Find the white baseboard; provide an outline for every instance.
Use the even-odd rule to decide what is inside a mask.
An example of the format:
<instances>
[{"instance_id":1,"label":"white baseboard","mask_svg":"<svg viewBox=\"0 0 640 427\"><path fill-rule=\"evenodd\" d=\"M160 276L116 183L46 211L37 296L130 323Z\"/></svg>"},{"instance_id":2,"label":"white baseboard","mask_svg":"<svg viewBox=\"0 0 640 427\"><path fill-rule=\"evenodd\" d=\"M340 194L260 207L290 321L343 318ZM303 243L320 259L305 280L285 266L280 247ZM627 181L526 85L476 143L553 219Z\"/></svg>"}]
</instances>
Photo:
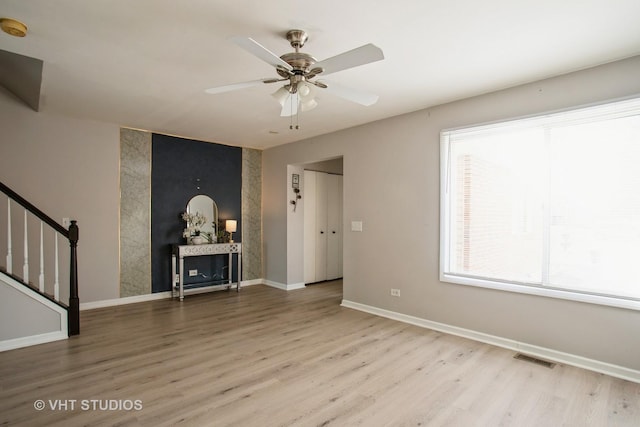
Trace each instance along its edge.
<instances>
[{"instance_id":1,"label":"white baseboard","mask_svg":"<svg viewBox=\"0 0 640 427\"><path fill-rule=\"evenodd\" d=\"M134 296L113 299L90 302L80 304L80 311L122 305L135 303L151 301L170 298L173 296L170 290L165 292L161 292L149 294ZM242 281L241 283L241 287L256 285L265 283L264 279L252 279L254 280Z\"/></svg>"},{"instance_id":2,"label":"white baseboard","mask_svg":"<svg viewBox=\"0 0 640 427\"><path fill-rule=\"evenodd\" d=\"M304 282L299 282L301 283L289 284L287 285L287 289L285 290L294 290L307 288Z\"/></svg>"},{"instance_id":3,"label":"white baseboard","mask_svg":"<svg viewBox=\"0 0 640 427\"><path fill-rule=\"evenodd\" d=\"M365 312L425 328L458 336L516 351L553 361L605 374L633 382L640 383L640 371L580 356L521 342L441 323L370 306L343 299L341 305L345 307Z\"/></svg>"},{"instance_id":4,"label":"white baseboard","mask_svg":"<svg viewBox=\"0 0 640 427\"><path fill-rule=\"evenodd\" d=\"M0 341L0 352L30 346L66 339L69 337L66 332L56 331L27 337L24 337Z\"/></svg>"},{"instance_id":5,"label":"white baseboard","mask_svg":"<svg viewBox=\"0 0 640 427\"><path fill-rule=\"evenodd\" d=\"M260 285L265 283L265 280L261 278L260 279L246 280L247 281L243 280L241 283L241 287L251 286L256 285Z\"/></svg>"},{"instance_id":6,"label":"white baseboard","mask_svg":"<svg viewBox=\"0 0 640 427\"><path fill-rule=\"evenodd\" d=\"M266 281L262 282L268 286L287 291L302 289L306 287L305 283L285 284L268 280L264 280Z\"/></svg>"}]
</instances>

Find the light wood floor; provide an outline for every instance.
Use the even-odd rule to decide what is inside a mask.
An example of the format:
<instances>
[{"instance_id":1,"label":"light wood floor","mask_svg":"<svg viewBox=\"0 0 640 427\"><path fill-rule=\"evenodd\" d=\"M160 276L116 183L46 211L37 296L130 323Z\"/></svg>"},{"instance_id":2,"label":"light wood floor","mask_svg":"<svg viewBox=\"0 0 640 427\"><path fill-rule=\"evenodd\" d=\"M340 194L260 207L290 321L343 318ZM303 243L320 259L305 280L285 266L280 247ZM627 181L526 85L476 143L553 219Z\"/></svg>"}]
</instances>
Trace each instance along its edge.
<instances>
[{"instance_id":1,"label":"light wood floor","mask_svg":"<svg viewBox=\"0 0 640 427\"><path fill-rule=\"evenodd\" d=\"M68 340L0 353L0 422L7 425L46 426L112 425L319 426L629 426L640 426L640 385L568 366L557 365L551 369L515 359L510 351L340 307L342 282L332 282L287 292L259 285L245 288L240 294L225 291L186 297L183 303L166 300L82 312L81 335ZM142 410L91 410L92 398L104 403L141 400ZM77 399L74 410L51 410L49 401ZM46 408L41 411L34 410L34 401L44 399ZM81 408L82 400L88 401L89 411Z\"/></svg>"}]
</instances>

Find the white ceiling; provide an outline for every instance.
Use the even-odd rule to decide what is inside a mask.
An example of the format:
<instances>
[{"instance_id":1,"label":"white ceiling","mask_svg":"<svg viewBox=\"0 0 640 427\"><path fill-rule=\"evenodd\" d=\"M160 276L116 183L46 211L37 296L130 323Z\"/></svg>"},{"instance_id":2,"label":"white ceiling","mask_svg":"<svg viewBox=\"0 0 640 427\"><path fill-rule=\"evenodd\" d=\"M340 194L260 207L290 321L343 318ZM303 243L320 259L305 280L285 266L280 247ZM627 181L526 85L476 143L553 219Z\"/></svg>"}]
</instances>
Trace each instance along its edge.
<instances>
[{"instance_id":1,"label":"white ceiling","mask_svg":"<svg viewBox=\"0 0 640 427\"><path fill-rule=\"evenodd\" d=\"M119 125L233 145L266 148L472 96L629 57L640 54L640 1L632 0L339 0L317 2L294 0L3 0L0 4L0 16L22 20L30 30L22 40L0 32L0 49L44 60L41 111L115 123ZM280 105L269 95L277 89L277 84L264 85L216 95L204 94L205 88L276 76L274 69L227 40L233 35L250 36L279 56L292 50L283 35L291 28L306 29L310 38L302 50L321 60L370 42L384 50L385 60L333 74L330 81L380 95L379 102L367 108L321 92L317 109L299 115L300 130L289 130L290 119L279 117Z\"/></svg>"}]
</instances>

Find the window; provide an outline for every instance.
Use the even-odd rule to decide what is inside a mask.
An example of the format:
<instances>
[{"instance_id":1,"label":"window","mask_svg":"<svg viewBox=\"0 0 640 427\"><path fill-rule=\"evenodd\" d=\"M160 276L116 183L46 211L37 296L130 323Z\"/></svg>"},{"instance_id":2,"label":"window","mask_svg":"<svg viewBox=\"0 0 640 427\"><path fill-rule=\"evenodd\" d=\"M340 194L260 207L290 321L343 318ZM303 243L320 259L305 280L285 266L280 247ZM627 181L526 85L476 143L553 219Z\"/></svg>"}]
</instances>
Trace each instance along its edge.
<instances>
[{"instance_id":1,"label":"window","mask_svg":"<svg viewBox=\"0 0 640 427\"><path fill-rule=\"evenodd\" d=\"M451 282L640 309L640 98L592 107L476 127L441 132L441 280Z\"/></svg>"}]
</instances>

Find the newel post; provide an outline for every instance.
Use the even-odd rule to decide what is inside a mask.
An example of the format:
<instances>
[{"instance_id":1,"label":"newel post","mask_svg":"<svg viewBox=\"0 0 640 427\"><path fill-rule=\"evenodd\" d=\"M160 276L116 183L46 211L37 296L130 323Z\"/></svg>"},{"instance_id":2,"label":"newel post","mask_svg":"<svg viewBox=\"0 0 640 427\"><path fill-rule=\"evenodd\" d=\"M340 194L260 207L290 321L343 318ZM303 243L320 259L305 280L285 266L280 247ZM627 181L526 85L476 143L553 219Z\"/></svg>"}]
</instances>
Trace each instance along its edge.
<instances>
[{"instance_id":1,"label":"newel post","mask_svg":"<svg viewBox=\"0 0 640 427\"><path fill-rule=\"evenodd\" d=\"M78 285L77 262L77 244L79 237L79 229L77 225L77 221L72 220L69 229L70 255L70 284L69 305L68 328L68 332L69 336L80 334L80 317L79 308Z\"/></svg>"}]
</instances>

